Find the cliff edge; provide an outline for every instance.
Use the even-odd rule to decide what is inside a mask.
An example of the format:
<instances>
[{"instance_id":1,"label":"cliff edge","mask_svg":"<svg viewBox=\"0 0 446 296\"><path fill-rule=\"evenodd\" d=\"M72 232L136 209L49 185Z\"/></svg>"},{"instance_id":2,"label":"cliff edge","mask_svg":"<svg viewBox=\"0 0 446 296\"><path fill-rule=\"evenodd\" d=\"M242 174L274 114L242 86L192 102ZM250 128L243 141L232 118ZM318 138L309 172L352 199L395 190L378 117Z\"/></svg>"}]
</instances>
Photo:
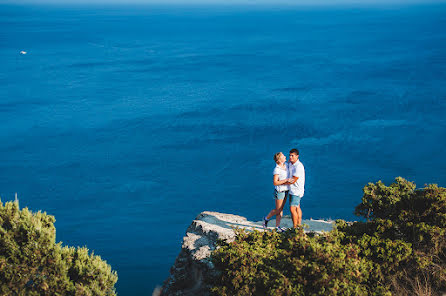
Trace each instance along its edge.
<instances>
[{"instance_id":1,"label":"cliff edge","mask_svg":"<svg viewBox=\"0 0 446 296\"><path fill-rule=\"evenodd\" d=\"M244 217L236 215L205 211L201 213L196 217L188 228L183 239L181 251L170 271L170 275L162 287L161 295L209 295L209 280L216 274L210 259L210 254L216 247L216 243L218 239L224 239L228 241L233 241L235 237L234 228L243 228L249 230L256 229L254 230L265 231L262 226L262 221L255 222L249 221ZM302 223L308 225L307 232L312 232L330 231L333 227L333 221L312 220L303 220ZM292 227L292 222L290 216L283 216L281 223L281 227ZM273 229L275 225L275 220L271 220L269 230Z\"/></svg>"}]
</instances>

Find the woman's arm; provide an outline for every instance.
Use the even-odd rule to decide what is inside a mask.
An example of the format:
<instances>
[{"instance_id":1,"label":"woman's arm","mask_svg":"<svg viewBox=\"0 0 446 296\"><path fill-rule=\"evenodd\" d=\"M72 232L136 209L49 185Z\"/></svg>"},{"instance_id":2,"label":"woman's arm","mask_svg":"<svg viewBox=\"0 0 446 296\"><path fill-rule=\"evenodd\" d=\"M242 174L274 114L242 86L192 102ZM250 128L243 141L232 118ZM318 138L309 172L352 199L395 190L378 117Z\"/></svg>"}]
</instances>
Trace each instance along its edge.
<instances>
[{"instance_id":1,"label":"woman's arm","mask_svg":"<svg viewBox=\"0 0 446 296\"><path fill-rule=\"evenodd\" d=\"M289 181L288 185L289 183L290 185L295 183L299 178L300 177L292 176L292 178L288 179Z\"/></svg>"},{"instance_id":2,"label":"woman's arm","mask_svg":"<svg viewBox=\"0 0 446 296\"><path fill-rule=\"evenodd\" d=\"M275 174L274 176L273 174L273 182L274 186L283 185L287 183L288 181L288 179L280 180L279 182L279 175Z\"/></svg>"}]
</instances>

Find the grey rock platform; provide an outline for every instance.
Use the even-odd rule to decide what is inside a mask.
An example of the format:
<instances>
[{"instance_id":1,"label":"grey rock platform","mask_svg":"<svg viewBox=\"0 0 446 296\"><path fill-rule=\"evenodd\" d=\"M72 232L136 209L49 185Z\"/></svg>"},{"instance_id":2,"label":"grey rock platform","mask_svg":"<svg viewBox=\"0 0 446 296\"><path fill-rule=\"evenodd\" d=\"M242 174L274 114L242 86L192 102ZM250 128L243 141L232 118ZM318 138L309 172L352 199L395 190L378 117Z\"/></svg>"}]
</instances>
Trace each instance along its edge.
<instances>
[{"instance_id":1,"label":"grey rock platform","mask_svg":"<svg viewBox=\"0 0 446 296\"><path fill-rule=\"evenodd\" d=\"M181 251L170 271L171 274L164 284L161 291L161 295L209 295L209 286L206 280L214 275L215 271L209 257L211 253L216 247L216 243L218 239L224 239L230 242L235 239L234 228L242 228L248 230L252 230L265 231L262 225L262 221L254 222L248 220L244 217L236 215L205 211L199 214L192 222L188 228L183 239ZM333 227L333 222L320 220L304 220L301 222L309 227L304 230L317 232L330 231ZM290 216L283 216L281 223L281 227L292 228L292 222ZM268 229L273 230L275 225L275 220L270 220Z\"/></svg>"}]
</instances>

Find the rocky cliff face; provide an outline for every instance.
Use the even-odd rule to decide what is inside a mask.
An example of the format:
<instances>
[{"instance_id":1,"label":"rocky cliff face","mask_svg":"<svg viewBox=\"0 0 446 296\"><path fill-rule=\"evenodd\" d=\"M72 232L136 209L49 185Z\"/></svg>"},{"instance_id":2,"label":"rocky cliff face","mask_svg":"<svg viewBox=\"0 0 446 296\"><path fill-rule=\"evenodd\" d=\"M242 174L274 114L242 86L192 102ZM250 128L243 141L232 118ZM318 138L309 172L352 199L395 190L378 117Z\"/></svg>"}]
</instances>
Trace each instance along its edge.
<instances>
[{"instance_id":1,"label":"rocky cliff face","mask_svg":"<svg viewBox=\"0 0 446 296\"><path fill-rule=\"evenodd\" d=\"M255 229L260 231L264 231L261 221L257 222L248 221L245 217L229 214L225 214L216 212L202 212L196 218L189 227L183 240L181 251L170 271L171 275L164 283L161 293L163 295L209 295L209 284L215 273L213 266L210 260L210 254L216 247L216 243L218 239L224 239L228 241L233 241L235 237L234 228L244 228L250 230ZM304 220L302 224L306 224L310 227L306 231L330 231L334 225L330 222L315 220ZM284 216L280 225L283 227L292 227L292 223L290 217ZM275 226L275 220L269 222L269 226Z\"/></svg>"}]
</instances>

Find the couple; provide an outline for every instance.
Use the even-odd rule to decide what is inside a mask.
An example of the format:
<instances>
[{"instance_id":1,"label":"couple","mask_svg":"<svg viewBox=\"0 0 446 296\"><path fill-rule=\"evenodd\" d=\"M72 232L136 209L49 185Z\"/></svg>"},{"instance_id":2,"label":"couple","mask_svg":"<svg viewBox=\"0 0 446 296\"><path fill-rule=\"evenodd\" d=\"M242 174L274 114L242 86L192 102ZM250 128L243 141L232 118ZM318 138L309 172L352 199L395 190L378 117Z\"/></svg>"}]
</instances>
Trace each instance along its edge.
<instances>
[{"instance_id":1,"label":"couple","mask_svg":"<svg viewBox=\"0 0 446 296\"><path fill-rule=\"evenodd\" d=\"M302 219L302 212L300 206L300 201L304 194L305 174L304 166L299 160L299 150L294 148L290 150L289 158L289 162L286 164L286 156L281 152L276 153L274 156L274 160L276 163L273 173L273 183L275 187L274 193L275 203L275 209L271 210L269 214L263 218L263 225L266 230L269 220L274 216L276 216L276 230L280 232L284 231L284 229L280 227L280 222L283 215L283 209L286 203L288 197L290 200L290 210L294 228L298 227L301 223Z\"/></svg>"}]
</instances>

